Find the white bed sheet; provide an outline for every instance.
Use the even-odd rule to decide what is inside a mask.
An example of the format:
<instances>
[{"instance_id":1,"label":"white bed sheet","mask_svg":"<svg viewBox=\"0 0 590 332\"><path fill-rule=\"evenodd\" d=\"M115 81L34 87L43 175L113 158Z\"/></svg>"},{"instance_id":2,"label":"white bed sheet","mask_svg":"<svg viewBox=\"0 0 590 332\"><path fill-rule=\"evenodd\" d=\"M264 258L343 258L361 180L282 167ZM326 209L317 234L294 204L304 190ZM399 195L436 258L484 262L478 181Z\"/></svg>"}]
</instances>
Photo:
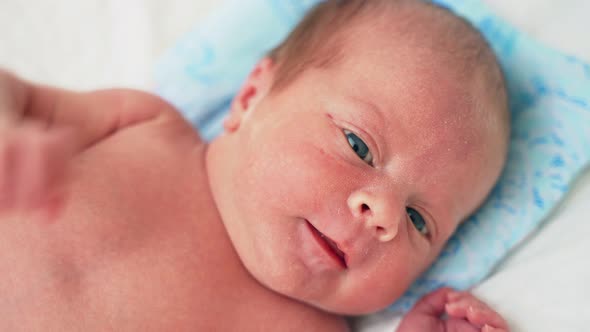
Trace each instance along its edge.
<instances>
[{"instance_id":1,"label":"white bed sheet","mask_svg":"<svg viewBox=\"0 0 590 332\"><path fill-rule=\"evenodd\" d=\"M117 85L149 90L152 86L154 61L208 11L215 6L216 0L87 0L83 1L1 0L0 5L0 67L6 67L30 79L74 89L91 89ZM590 252L590 181L590 171L587 170L560 208L547 221L546 226L502 264L493 275L473 290L507 318L515 331L551 332L556 331L590 331L590 265L586 254ZM511 22L547 44L590 62L589 22L590 0L568 0L559 2L551 0L486 0L490 5ZM375 332L393 331L396 325L396 318L383 312L357 321L358 330Z\"/></svg>"}]
</instances>

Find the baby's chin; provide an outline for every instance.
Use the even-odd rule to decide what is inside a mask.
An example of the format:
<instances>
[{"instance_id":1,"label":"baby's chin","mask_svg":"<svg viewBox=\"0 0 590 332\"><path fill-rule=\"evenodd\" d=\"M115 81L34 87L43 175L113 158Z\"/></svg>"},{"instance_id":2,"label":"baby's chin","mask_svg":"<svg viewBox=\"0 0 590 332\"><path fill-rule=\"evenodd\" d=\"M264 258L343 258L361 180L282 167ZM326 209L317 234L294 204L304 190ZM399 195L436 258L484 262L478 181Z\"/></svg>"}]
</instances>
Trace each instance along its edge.
<instances>
[{"instance_id":1,"label":"baby's chin","mask_svg":"<svg viewBox=\"0 0 590 332\"><path fill-rule=\"evenodd\" d=\"M305 238L302 234L300 238L296 235L306 229L302 227L301 230L292 229L290 241L276 234L253 240L248 237L241 237L234 243L243 264L251 276L259 282L262 286L283 296L325 311L342 315L359 315L376 312L393 303L404 291L398 287L405 281L388 278L386 283L381 277L377 282L374 278L366 279L366 271L358 271L344 270L333 267L322 259L318 259L317 265L305 255ZM376 286L375 282L386 285L388 289Z\"/></svg>"},{"instance_id":2,"label":"baby's chin","mask_svg":"<svg viewBox=\"0 0 590 332\"><path fill-rule=\"evenodd\" d=\"M377 300L373 299L368 299L363 295L359 294L355 296L339 296L337 295L329 299L314 301L309 301L301 300L304 302L321 310L341 315L352 316L371 314L383 310L393 303L398 297L389 298L385 300L381 299Z\"/></svg>"}]
</instances>

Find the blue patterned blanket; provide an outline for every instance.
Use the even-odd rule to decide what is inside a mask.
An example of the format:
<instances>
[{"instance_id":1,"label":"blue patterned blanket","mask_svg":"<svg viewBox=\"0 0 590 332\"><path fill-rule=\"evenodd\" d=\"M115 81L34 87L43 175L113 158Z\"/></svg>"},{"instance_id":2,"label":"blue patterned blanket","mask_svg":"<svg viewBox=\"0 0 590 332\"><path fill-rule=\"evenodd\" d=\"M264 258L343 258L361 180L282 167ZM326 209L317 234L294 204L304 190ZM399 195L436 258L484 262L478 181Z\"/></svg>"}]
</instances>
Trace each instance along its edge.
<instances>
[{"instance_id":1,"label":"blue patterned blanket","mask_svg":"<svg viewBox=\"0 0 590 332\"><path fill-rule=\"evenodd\" d=\"M468 19L484 33L497 53L507 75L513 124L508 163L500 180L485 204L457 231L433 266L392 306L393 310L405 311L423 294L444 285L465 289L482 281L503 258L538 227L562 198L575 178L590 162L590 65L541 45L495 15L478 0L435 0L440 4L449 8ZM163 56L156 69L157 93L172 103L198 128L206 139L211 139L221 131L221 121L233 95L258 59L281 40L317 0L227 0Z\"/></svg>"}]
</instances>

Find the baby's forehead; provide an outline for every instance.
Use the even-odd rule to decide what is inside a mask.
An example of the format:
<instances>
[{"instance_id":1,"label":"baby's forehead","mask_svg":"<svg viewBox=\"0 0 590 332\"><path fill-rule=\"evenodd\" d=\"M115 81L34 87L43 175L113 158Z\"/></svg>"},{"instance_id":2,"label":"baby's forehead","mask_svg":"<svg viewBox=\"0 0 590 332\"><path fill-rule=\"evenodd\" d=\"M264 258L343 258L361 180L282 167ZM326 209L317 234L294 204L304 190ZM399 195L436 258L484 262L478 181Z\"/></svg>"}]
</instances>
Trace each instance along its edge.
<instances>
[{"instance_id":1,"label":"baby's forehead","mask_svg":"<svg viewBox=\"0 0 590 332\"><path fill-rule=\"evenodd\" d=\"M398 69L394 70L391 78L377 67L374 72L364 75L353 75L347 79L347 73L336 74L334 80L343 82L344 87L335 98L352 98L373 106L370 107L359 107L354 109L361 124L375 129L377 135L388 140L386 149L407 149L409 153L420 155L424 163L436 162L462 162L471 151L481 151L485 141L492 136L488 134L486 118L480 108L482 102L472 90L469 84L445 74L444 70L436 71L421 68L413 70L411 65L404 66L400 65ZM404 146L399 146L400 138L403 138Z\"/></svg>"},{"instance_id":2,"label":"baby's forehead","mask_svg":"<svg viewBox=\"0 0 590 332\"><path fill-rule=\"evenodd\" d=\"M394 47L402 55L406 55L406 59L417 59L426 64L435 62L444 67L452 67L455 71L464 73L473 71L474 67L483 65L495 66L495 57L486 40L481 33L466 20L444 8L421 1L377 1L381 6L371 6L350 23L342 27L332 36L327 38L339 40L335 45L345 51L341 52L345 57L351 50L360 49L367 51L379 51L389 46Z\"/></svg>"},{"instance_id":3,"label":"baby's forehead","mask_svg":"<svg viewBox=\"0 0 590 332\"><path fill-rule=\"evenodd\" d=\"M330 75L334 76L331 83L335 86L342 85L348 89L345 93L354 95L359 98L371 101L384 112L393 112L396 117L385 117L381 126L385 132L396 132L403 123L406 134L416 138L416 147L428 152L430 146L441 147L451 146L461 156L466 141L473 147L480 147L479 141L490 125L485 118L494 118L493 113L502 111L498 105L490 102L494 94L489 92L489 85L495 81L489 78L490 71L479 69L490 65L485 56L480 59L476 54L487 46L475 30L465 22L445 10L422 5L403 6L383 6L385 10L378 15L370 16L368 11L363 19L356 19L341 32L340 59L331 66Z\"/></svg>"}]
</instances>

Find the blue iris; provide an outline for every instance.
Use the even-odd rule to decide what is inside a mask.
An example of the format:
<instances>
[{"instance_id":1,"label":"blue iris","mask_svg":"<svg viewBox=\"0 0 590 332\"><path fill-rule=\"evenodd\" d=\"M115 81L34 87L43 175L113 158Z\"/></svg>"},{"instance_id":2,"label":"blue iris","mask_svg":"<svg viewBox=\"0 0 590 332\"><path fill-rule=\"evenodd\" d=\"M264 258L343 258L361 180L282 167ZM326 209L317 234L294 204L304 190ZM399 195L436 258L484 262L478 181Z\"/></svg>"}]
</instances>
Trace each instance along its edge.
<instances>
[{"instance_id":1,"label":"blue iris","mask_svg":"<svg viewBox=\"0 0 590 332\"><path fill-rule=\"evenodd\" d=\"M429 229L428 231L427 225L423 217L414 209L410 208L406 208L407 213L411 221L414 226L418 231L420 233L424 235L428 235L429 233Z\"/></svg>"},{"instance_id":2,"label":"blue iris","mask_svg":"<svg viewBox=\"0 0 590 332\"><path fill-rule=\"evenodd\" d=\"M347 130L344 130L344 133L351 147L356 154L360 158L368 164L372 165L373 161L373 157L366 143L360 138L355 134Z\"/></svg>"}]
</instances>

